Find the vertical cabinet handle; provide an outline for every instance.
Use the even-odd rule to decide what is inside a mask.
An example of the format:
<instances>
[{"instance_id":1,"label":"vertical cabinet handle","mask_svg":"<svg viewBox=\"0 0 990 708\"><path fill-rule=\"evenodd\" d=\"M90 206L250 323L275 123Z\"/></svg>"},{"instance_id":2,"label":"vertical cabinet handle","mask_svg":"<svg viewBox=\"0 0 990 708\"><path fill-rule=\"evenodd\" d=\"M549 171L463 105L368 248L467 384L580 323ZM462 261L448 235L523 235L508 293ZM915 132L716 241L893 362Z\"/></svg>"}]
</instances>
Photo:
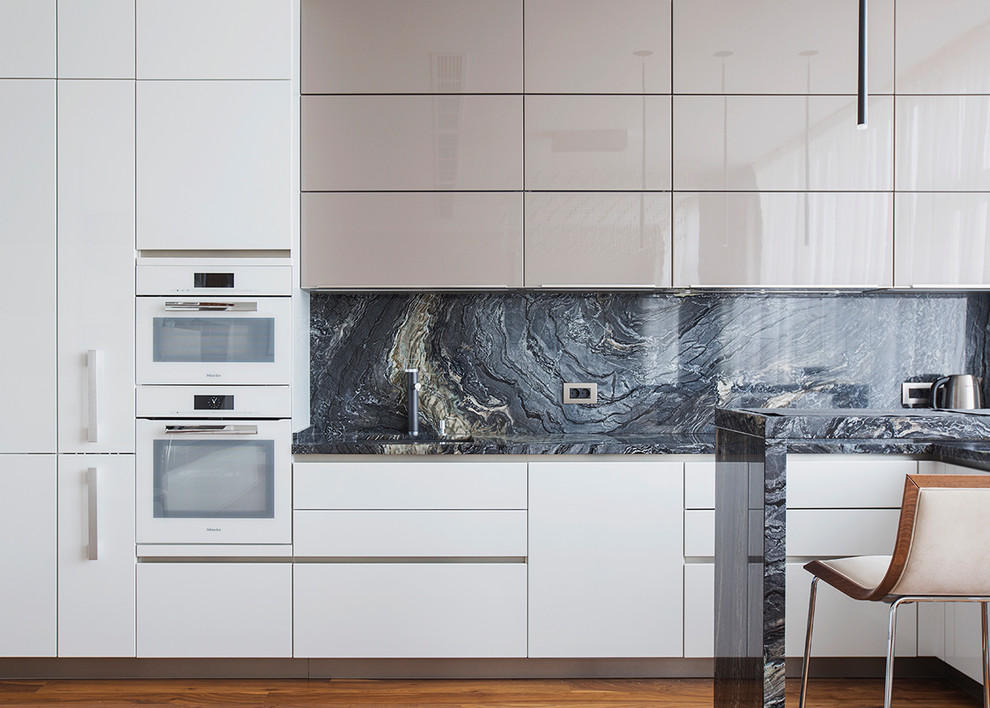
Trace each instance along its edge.
<instances>
[{"instance_id":1,"label":"vertical cabinet handle","mask_svg":"<svg viewBox=\"0 0 990 708\"><path fill-rule=\"evenodd\" d=\"M88 559L93 561L98 560L98 483L99 477L98 468L94 467L90 467L87 471L86 477L88 504Z\"/></svg>"},{"instance_id":2,"label":"vertical cabinet handle","mask_svg":"<svg viewBox=\"0 0 990 708\"><path fill-rule=\"evenodd\" d=\"M98 443L99 433L99 406L98 402L99 394L99 379L100 357L99 351L94 349L87 352L88 398L88 417L87 442Z\"/></svg>"}]
</instances>

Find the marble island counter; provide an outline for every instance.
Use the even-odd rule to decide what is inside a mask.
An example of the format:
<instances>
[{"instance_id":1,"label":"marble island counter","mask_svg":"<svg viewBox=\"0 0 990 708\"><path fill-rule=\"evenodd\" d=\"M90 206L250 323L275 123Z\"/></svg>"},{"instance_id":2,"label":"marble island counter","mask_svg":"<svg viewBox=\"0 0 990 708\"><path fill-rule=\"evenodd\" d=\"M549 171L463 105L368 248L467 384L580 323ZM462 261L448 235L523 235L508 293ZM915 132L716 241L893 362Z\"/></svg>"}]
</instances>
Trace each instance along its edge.
<instances>
[{"instance_id":1,"label":"marble island counter","mask_svg":"<svg viewBox=\"0 0 990 708\"><path fill-rule=\"evenodd\" d=\"M770 706L784 708L784 699L787 455L796 453L877 454L902 454L990 470L990 415L977 412L919 410L819 409L717 409L716 436L715 656L715 706Z\"/></svg>"}]
</instances>

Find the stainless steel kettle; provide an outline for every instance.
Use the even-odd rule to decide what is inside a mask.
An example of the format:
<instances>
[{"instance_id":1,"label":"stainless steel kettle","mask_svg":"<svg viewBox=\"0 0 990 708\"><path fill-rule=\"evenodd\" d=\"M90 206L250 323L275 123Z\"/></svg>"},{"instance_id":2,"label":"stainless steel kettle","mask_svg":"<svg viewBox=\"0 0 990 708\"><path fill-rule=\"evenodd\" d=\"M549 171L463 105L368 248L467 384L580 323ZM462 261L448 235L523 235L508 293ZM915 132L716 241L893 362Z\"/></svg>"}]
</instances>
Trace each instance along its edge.
<instances>
[{"instance_id":1,"label":"stainless steel kettle","mask_svg":"<svg viewBox=\"0 0 990 708\"><path fill-rule=\"evenodd\" d=\"M968 375L952 375L938 379L932 384L931 393L932 407L938 409L977 409L982 408L982 396L980 386L981 379Z\"/></svg>"}]
</instances>

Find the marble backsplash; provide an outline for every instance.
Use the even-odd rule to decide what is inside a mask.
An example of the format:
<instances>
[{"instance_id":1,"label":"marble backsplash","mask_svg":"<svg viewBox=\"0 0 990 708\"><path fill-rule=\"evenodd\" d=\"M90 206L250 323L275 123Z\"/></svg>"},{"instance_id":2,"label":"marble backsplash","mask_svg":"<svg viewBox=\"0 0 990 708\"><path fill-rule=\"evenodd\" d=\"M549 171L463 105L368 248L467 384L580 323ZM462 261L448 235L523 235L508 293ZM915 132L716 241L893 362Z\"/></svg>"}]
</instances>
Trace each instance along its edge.
<instances>
[{"instance_id":1,"label":"marble backsplash","mask_svg":"<svg viewBox=\"0 0 990 708\"><path fill-rule=\"evenodd\" d=\"M990 293L767 294L742 292L698 293L521 293L313 294L311 298L311 395L313 434L330 437L361 431L401 431L405 429L405 367L420 370L423 429L434 430L444 420L448 435L529 436L594 434L645 435L712 432L715 406L782 407L899 408L902 381L929 380L950 373L986 374ZM597 405L562 404L563 382L595 382L598 386Z\"/></svg>"}]
</instances>

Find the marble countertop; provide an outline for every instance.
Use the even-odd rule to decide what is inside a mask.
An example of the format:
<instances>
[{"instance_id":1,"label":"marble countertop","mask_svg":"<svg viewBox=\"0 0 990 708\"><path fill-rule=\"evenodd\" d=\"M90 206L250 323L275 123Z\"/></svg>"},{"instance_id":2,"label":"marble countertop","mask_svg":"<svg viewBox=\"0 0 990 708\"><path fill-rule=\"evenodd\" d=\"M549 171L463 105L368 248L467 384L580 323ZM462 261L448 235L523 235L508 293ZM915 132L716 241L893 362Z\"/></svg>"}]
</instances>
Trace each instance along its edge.
<instances>
[{"instance_id":1,"label":"marble countertop","mask_svg":"<svg viewBox=\"0 0 990 708\"><path fill-rule=\"evenodd\" d=\"M666 433L654 436L592 435L563 435L495 437L474 437L468 440L446 439L425 439L414 442L406 440L375 440L373 435L363 436L355 435L325 436L310 428L296 434L292 448L293 455L399 454L412 455L458 454L463 455L494 454L509 455L580 454L618 455L637 454L714 454L715 434Z\"/></svg>"}]
</instances>

